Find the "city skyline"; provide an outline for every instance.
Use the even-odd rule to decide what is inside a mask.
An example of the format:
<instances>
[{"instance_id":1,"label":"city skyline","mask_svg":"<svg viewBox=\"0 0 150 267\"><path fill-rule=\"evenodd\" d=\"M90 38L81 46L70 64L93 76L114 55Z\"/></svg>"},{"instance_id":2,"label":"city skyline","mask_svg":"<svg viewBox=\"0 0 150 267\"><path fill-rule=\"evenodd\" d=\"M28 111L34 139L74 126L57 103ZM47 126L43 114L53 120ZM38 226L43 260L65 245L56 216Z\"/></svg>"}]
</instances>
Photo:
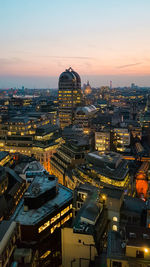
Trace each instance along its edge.
<instances>
[{"instance_id":1,"label":"city skyline","mask_svg":"<svg viewBox=\"0 0 150 267\"><path fill-rule=\"evenodd\" d=\"M60 73L70 66L80 74L82 79L82 83L89 79L92 86L99 86L105 84L109 85L109 81L112 80L114 86L129 86L131 82L144 86L150 86L150 59L148 55L150 51L149 44L150 39L149 34L149 28L150 22L149 13L150 4L147 0L141 1L136 0L128 1L96 1L86 0L71 2L67 0L59 1L44 1L36 0L28 1L22 0L21 2L17 0L11 1L7 0L1 4L1 23L0 27L1 33L1 38L0 49L1 53L0 60L0 88L15 87L19 87L23 85L26 87L36 88L43 87L50 88L58 86L58 77Z\"/></svg>"}]
</instances>

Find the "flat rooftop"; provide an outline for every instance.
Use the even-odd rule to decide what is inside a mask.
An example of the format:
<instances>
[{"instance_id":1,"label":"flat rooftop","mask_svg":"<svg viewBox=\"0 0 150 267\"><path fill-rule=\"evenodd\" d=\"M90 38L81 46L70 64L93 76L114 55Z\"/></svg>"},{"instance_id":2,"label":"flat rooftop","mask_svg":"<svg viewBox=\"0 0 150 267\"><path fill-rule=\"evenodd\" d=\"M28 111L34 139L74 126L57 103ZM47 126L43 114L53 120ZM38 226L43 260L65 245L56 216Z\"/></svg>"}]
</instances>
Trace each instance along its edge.
<instances>
[{"instance_id":1,"label":"flat rooftop","mask_svg":"<svg viewBox=\"0 0 150 267\"><path fill-rule=\"evenodd\" d=\"M114 169L109 167L110 166L105 165L101 166L95 165L94 162L92 162L85 164L81 165L78 167L79 171L83 172L86 176L86 174L92 177L92 173L94 170L95 174L104 176L105 177L112 179L112 180L123 181L126 177L128 173L129 169L128 170L128 165L126 160L122 160L118 166L118 167Z\"/></svg>"},{"instance_id":2,"label":"flat rooftop","mask_svg":"<svg viewBox=\"0 0 150 267\"><path fill-rule=\"evenodd\" d=\"M73 224L73 228L74 232L84 233L88 234L92 234L94 230L95 225L100 214L102 209L102 206L99 207L98 203L97 202L98 195L98 191L94 191L92 195L89 196L81 208L78 212Z\"/></svg>"},{"instance_id":3,"label":"flat rooftop","mask_svg":"<svg viewBox=\"0 0 150 267\"><path fill-rule=\"evenodd\" d=\"M28 190L25 194L25 196L29 196L31 198L35 198L35 195L37 198L37 196L42 194L48 190L54 187L56 187L57 183L57 179L49 180L49 178L44 173L40 176L37 175L34 179L30 186L29 186Z\"/></svg>"},{"instance_id":4,"label":"flat rooftop","mask_svg":"<svg viewBox=\"0 0 150 267\"><path fill-rule=\"evenodd\" d=\"M59 129L60 128L56 125L50 124L45 124L47 125L42 125L37 128L36 131L36 133L37 131L39 135L40 133L43 134L55 131Z\"/></svg>"},{"instance_id":5,"label":"flat rooftop","mask_svg":"<svg viewBox=\"0 0 150 267\"><path fill-rule=\"evenodd\" d=\"M107 165L113 169L117 168L117 167L122 159L121 155L115 152L107 152L103 153L105 152L94 151L96 152L88 153L87 157L87 161L88 160L92 162L96 165Z\"/></svg>"},{"instance_id":6,"label":"flat rooftop","mask_svg":"<svg viewBox=\"0 0 150 267\"><path fill-rule=\"evenodd\" d=\"M31 162L20 162L20 163L16 165L14 170L18 173L33 172L38 172L39 170L39 172L43 171L43 167L41 165L38 161L35 160Z\"/></svg>"},{"instance_id":7,"label":"flat rooftop","mask_svg":"<svg viewBox=\"0 0 150 267\"><path fill-rule=\"evenodd\" d=\"M15 220L16 221L18 222L22 225L34 225L38 223L43 219L54 212L60 208L66 203L70 200L72 199L72 190L69 189L59 184L59 188L58 193L54 198L47 202L39 208L37 209L31 209L27 211L24 211L23 202L20 209L16 215ZM47 182L47 181L44 182L44 178L41 182L42 183L45 183L44 187L46 186Z\"/></svg>"}]
</instances>

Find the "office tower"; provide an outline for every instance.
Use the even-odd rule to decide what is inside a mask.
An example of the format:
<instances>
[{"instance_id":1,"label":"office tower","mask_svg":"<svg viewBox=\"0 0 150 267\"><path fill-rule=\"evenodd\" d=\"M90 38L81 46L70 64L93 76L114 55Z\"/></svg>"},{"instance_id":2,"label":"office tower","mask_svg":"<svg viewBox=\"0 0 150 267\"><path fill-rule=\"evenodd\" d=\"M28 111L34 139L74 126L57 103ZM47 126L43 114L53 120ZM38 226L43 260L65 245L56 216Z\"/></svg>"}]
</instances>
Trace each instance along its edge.
<instances>
[{"instance_id":1,"label":"office tower","mask_svg":"<svg viewBox=\"0 0 150 267\"><path fill-rule=\"evenodd\" d=\"M77 105L78 106L81 102L82 97L81 88L81 80L79 75L71 68L68 69L60 75L59 80L59 90L58 94L59 110L59 118L60 126L63 130L64 127L72 124L74 119L74 111Z\"/></svg>"},{"instance_id":2,"label":"office tower","mask_svg":"<svg viewBox=\"0 0 150 267\"><path fill-rule=\"evenodd\" d=\"M110 151L110 130L105 129L107 130L103 130L96 132L95 133L95 149L99 151Z\"/></svg>"}]
</instances>

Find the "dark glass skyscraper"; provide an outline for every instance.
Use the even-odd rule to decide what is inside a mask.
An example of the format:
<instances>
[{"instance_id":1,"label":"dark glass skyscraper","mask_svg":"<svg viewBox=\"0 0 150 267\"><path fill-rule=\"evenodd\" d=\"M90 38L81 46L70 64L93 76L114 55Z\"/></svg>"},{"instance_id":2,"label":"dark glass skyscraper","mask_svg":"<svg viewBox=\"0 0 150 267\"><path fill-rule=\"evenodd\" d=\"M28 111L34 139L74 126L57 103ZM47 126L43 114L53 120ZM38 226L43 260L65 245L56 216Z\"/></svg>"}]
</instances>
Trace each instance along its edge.
<instances>
[{"instance_id":1,"label":"dark glass skyscraper","mask_svg":"<svg viewBox=\"0 0 150 267\"><path fill-rule=\"evenodd\" d=\"M59 118L60 126L62 129L66 126L73 124L74 116L74 111L77 106L80 105L82 99L81 86L81 80L79 75L71 68L67 69L66 70L66 71L61 74L59 78L59 90L58 94L59 110Z\"/></svg>"}]
</instances>

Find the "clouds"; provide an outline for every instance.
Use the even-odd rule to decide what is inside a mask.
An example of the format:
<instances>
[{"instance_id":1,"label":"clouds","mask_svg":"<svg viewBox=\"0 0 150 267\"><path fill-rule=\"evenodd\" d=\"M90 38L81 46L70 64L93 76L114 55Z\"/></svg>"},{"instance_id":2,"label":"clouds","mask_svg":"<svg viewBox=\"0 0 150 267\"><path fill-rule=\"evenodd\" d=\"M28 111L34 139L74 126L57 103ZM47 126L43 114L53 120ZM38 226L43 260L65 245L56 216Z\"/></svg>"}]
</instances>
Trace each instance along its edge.
<instances>
[{"instance_id":1,"label":"clouds","mask_svg":"<svg viewBox=\"0 0 150 267\"><path fill-rule=\"evenodd\" d=\"M16 64L25 63L25 60L24 60L20 58L14 57L10 57L12 58L0 58L0 65L5 65Z\"/></svg>"},{"instance_id":2,"label":"clouds","mask_svg":"<svg viewBox=\"0 0 150 267\"><path fill-rule=\"evenodd\" d=\"M63 59L77 59L86 60L89 59L87 60L91 59L90 60L95 58L91 57L85 56L44 56L50 58Z\"/></svg>"},{"instance_id":3,"label":"clouds","mask_svg":"<svg viewBox=\"0 0 150 267\"><path fill-rule=\"evenodd\" d=\"M138 63L133 63L119 66L116 68L120 69L129 68L134 66L141 65L143 63L141 62L136 62Z\"/></svg>"}]
</instances>

